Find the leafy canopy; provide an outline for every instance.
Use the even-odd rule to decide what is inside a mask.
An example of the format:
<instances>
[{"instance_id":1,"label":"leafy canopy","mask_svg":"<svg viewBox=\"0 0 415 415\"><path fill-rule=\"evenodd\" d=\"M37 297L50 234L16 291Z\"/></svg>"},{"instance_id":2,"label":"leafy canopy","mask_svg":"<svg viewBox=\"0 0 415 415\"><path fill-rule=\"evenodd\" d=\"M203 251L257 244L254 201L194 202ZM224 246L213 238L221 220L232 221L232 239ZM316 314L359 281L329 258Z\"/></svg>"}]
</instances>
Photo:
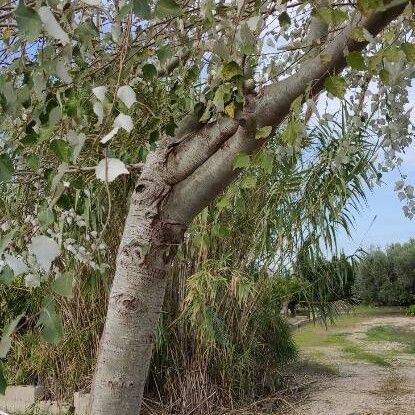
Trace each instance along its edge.
<instances>
[{"instance_id":1,"label":"leafy canopy","mask_svg":"<svg viewBox=\"0 0 415 415\"><path fill-rule=\"evenodd\" d=\"M354 4L347 2L322 7L319 2L225 1L186 2L179 0L138 0L114 2L94 0L63 1L20 1L0 2L1 37L0 44L0 163L1 218L0 251L2 258L0 278L2 284L19 284L27 289L45 289L41 313L34 318L46 341L57 343L62 335L62 323L56 305L55 296L70 297L76 277L70 270L75 262L104 275L108 271L114 250L105 234L117 212L122 218L126 201L140 167L161 137L172 137L179 121L185 114L194 113L202 124L214 123L224 117L236 118L245 105L244 90L249 83L259 92L264 85L281 80L294 73L311 56L316 54L324 61L331 58L321 46L325 38L334 39L341 28L349 23L357 9L364 17L386 7L382 1L359 0ZM273 151L259 158L262 170L271 171L274 162L281 163L281 174L291 166L294 170L307 158L310 141L321 143L315 150L319 161L308 174L317 182L317 175L341 170L329 184L337 189L326 216L316 216L310 227L320 229L326 226L330 234L334 234L332 212L339 212L344 206L354 176L373 185L384 173L399 165L412 139L408 88L414 73L415 54L412 7L409 2L401 18L376 38L358 24L351 34L356 42L370 42L365 52L343 50L349 67L344 74L334 74L324 81L328 93L318 103L310 88L292 104L290 114L272 147ZM332 142L318 141L324 134L310 136L307 124L318 125L330 132L337 128L331 107L339 107L339 100L347 104L348 131L331 137ZM414 187L403 178L396 183L396 190L408 218L415 214ZM251 168L259 161L248 154L239 154L234 161L235 170ZM259 178L254 171L240 182L241 189L248 191L256 188ZM257 140L265 140L275 133L271 125L256 131ZM11 330L2 332L2 357L7 356ZM311 32L316 20L328 27L328 32L320 35ZM231 198L224 195L217 205L227 208ZM369 132L370 146L362 137L362 130ZM297 191L305 191L298 181L291 184ZM362 197L361 188L356 183L354 191ZM0 365L0 393L4 383ZM330 157L322 158L328 148Z\"/></svg>"}]
</instances>

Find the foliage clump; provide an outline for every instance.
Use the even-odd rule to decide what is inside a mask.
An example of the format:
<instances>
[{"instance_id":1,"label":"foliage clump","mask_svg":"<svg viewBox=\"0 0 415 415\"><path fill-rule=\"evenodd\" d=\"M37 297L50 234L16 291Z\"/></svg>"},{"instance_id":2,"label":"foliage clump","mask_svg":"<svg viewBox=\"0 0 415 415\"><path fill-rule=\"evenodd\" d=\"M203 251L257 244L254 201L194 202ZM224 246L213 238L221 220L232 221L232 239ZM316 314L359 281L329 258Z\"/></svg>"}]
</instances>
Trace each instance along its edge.
<instances>
[{"instance_id":1,"label":"foliage clump","mask_svg":"<svg viewBox=\"0 0 415 415\"><path fill-rule=\"evenodd\" d=\"M406 306L412 304L415 298L415 240L411 240L403 244L394 244L387 248L385 252L378 249L373 250L366 255L359 264L354 291L358 299L367 304L394 306Z\"/></svg>"}]
</instances>

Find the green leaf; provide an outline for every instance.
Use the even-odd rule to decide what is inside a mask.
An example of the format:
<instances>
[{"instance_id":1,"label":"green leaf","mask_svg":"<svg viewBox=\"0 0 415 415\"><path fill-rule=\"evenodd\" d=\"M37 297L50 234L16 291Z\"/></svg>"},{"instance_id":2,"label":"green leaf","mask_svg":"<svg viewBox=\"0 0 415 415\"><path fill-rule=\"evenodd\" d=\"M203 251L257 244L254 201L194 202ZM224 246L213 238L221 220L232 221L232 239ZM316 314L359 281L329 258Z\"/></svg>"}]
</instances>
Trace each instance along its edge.
<instances>
[{"instance_id":1,"label":"green leaf","mask_svg":"<svg viewBox=\"0 0 415 415\"><path fill-rule=\"evenodd\" d=\"M57 155L60 160L65 162L69 162L71 161L72 153L72 149L71 145L67 142L61 139L55 139L50 143L49 148Z\"/></svg>"},{"instance_id":2,"label":"green leaf","mask_svg":"<svg viewBox=\"0 0 415 415\"><path fill-rule=\"evenodd\" d=\"M229 81L238 76L243 76L243 73L241 68L235 61L231 61L221 66L220 72L221 76L224 81Z\"/></svg>"},{"instance_id":3,"label":"green leaf","mask_svg":"<svg viewBox=\"0 0 415 415\"><path fill-rule=\"evenodd\" d=\"M367 29L363 27L359 26L353 29L351 33L351 38L356 41L359 42L365 42L365 41L369 42L373 40L373 37Z\"/></svg>"},{"instance_id":4,"label":"green leaf","mask_svg":"<svg viewBox=\"0 0 415 415\"><path fill-rule=\"evenodd\" d=\"M228 193L220 199L216 205L217 209L220 211L222 211L224 209L228 209L231 205L231 194Z\"/></svg>"},{"instance_id":5,"label":"green leaf","mask_svg":"<svg viewBox=\"0 0 415 415\"><path fill-rule=\"evenodd\" d=\"M361 52L357 51L354 51L349 53L346 57L346 61L349 66L353 69L360 70L364 70L366 69L366 65L363 57Z\"/></svg>"},{"instance_id":6,"label":"green leaf","mask_svg":"<svg viewBox=\"0 0 415 415\"><path fill-rule=\"evenodd\" d=\"M406 58L409 61L407 62L415 63L415 44L411 43L403 43L401 46L402 49L405 54Z\"/></svg>"},{"instance_id":7,"label":"green leaf","mask_svg":"<svg viewBox=\"0 0 415 415\"><path fill-rule=\"evenodd\" d=\"M43 339L47 342L55 345L59 343L63 336L63 326L61 318L56 309L54 301L49 297L44 300L44 308L40 314L39 319L36 326L41 328L41 334Z\"/></svg>"},{"instance_id":8,"label":"green leaf","mask_svg":"<svg viewBox=\"0 0 415 415\"><path fill-rule=\"evenodd\" d=\"M230 101L232 97L232 84L228 83L224 83L224 84L219 85L215 93L213 100L213 102L218 112L223 112L225 107L225 103Z\"/></svg>"},{"instance_id":9,"label":"green leaf","mask_svg":"<svg viewBox=\"0 0 415 415\"><path fill-rule=\"evenodd\" d=\"M9 285L13 282L14 278L14 273L12 269L7 265L6 266L5 265L0 273L0 282L1 280L4 284Z\"/></svg>"},{"instance_id":10,"label":"green leaf","mask_svg":"<svg viewBox=\"0 0 415 415\"><path fill-rule=\"evenodd\" d=\"M263 151L259 154L258 159L258 164L267 174L271 174L273 169L274 157L271 153L266 151Z\"/></svg>"},{"instance_id":11,"label":"green leaf","mask_svg":"<svg viewBox=\"0 0 415 415\"><path fill-rule=\"evenodd\" d=\"M177 17L182 15L182 11L179 5L173 0L159 0L156 6L155 12L158 17Z\"/></svg>"},{"instance_id":12,"label":"green leaf","mask_svg":"<svg viewBox=\"0 0 415 415\"><path fill-rule=\"evenodd\" d=\"M326 23L329 25L331 24L335 26L336 26L340 24L345 21L348 17L348 16L347 12L338 8L326 7L321 7L316 11L318 16Z\"/></svg>"},{"instance_id":13,"label":"green leaf","mask_svg":"<svg viewBox=\"0 0 415 415\"><path fill-rule=\"evenodd\" d=\"M363 15L367 15L375 10L380 9L384 7L384 3L383 0L358 0L357 2L357 6Z\"/></svg>"},{"instance_id":14,"label":"green leaf","mask_svg":"<svg viewBox=\"0 0 415 415\"><path fill-rule=\"evenodd\" d=\"M15 233L16 233L17 229L18 228L12 228L0 241L0 256L12 241Z\"/></svg>"},{"instance_id":15,"label":"green leaf","mask_svg":"<svg viewBox=\"0 0 415 415\"><path fill-rule=\"evenodd\" d=\"M161 46L157 49L156 54L161 64L164 64L172 55L172 51L170 47L165 45L163 46Z\"/></svg>"},{"instance_id":16,"label":"green leaf","mask_svg":"<svg viewBox=\"0 0 415 415\"><path fill-rule=\"evenodd\" d=\"M2 182L6 182L10 180L14 172L14 169L12 161L8 154L1 154L0 157L0 183Z\"/></svg>"},{"instance_id":17,"label":"green leaf","mask_svg":"<svg viewBox=\"0 0 415 415\"><path fill-rule=\"evenodd\" d=\"M298 113L301 109L303 102L304 98L303 94L301 94L292 102L290 106L290 110L294 113Z\"/></svg>"},{"instance_id":18,"label":"green leaf","mask_svg":"<svg viewBox=\"0 0 415 415\"><path fill-rule=\"evenodd\" d=\"M386 60L391 62L395 62L399 61L400 57L400 49L396 46L390 46L383 50L383 56Z\"/></svg>"},{"instance_id":19,"label":"green leaf","mask_svg":"<svg viewBox=\"0 0 415 415\"><path fill-rule=\"evenodd\" d=\"M11 339L9 335L3 335L3 336L0 341L0 359L2 359L6 358L7 355L11 348Z\"/></svg>"},{"instance_id":20,"label":"green leaf","mask_svg":"<svg viewBox=\"0 0 415 415\"><path fill-rule=\"evenodd\" d=\"M142 69L143 74L143 78L146 80L151 80L157 76L157 71L156 67L152 64L145 64Z\"/></svg>"},{"instance_id":21,"label":"green leaf","mask_svg":"<svg viewBox=\"0 0 415 415\"><path fill-rule=\"evenodd\" d=\"M53 224L55 219L54 216L53 210L46 206L43 206L39 212L38 217L38 218L41 225L46 226Z\"/></svg>"},{"instance_id":22,"label":"green leaf","mask_svg":"<svg viewBox=\"0 0 415 415\"><path fill-rule=\"evenodd\" d=\"M326 90L334 96L339 98L343 98L345 94L346 90L346 83L345 79L337 75L327 77L324 83Z\"/></svg>"},{"instance_id":23,"label":"green leaf","mask_svg":"<svg viewBox=\"0 0 415 415\"><path fill-rule=\"evenodd\" d=\"M84 46L89 47L91 43L92 40L98 37L99 37L99 32L96 26L92 20L93 19L88 19L88 20L80 24L79 25L75 30L76 35L78 36L81 42Z\"/></svg>"},{"instance_id":24,"label":"green leaf","mask_svg":"<svg viewBox=\"0 0 415 415\"><path fill-rule=\"evenodd\" d=\"M379 74L379 76L381 80L384 85L388 85L390 81L390 73L386 69L382 69Z\"/></svg>"},{"instance_id":25,"label":"green leaf","mask_svg":"<svg viewBox=\"0 0 415 415\"><path fill-rule=\"evenodd\" d=\"M288 122L287 126L283 132L281 136L281 140L285 143L291 145L293 145L298 139L298 138L302 133L304 128L304 124L299 120L295 118L293 118Z\"/></svg>"},{"instance_id":26,"label":"green leaf","mask_svg":"<svg viewBox=\"0 0 415 415\"><path fill-rule=\"evenodd\" d=\"M250 157L248 154L244 153L241 153L237 155L234 160L233 167L234 169L241 168L245 168L250 166Z\"/></svg>"},{"instance_id":27,"label":"green leaf","mask_svg":"<svg viewBox=\"0 0 415 415\"><path fill-rule=\"evenodd\" d=\"M15 13L16 21L21 37L29 41L34 41L39 35L42 29L42 24L39 16L35 10L30 7L25 6L24 2L20 1Z\"/></svg>"},{"instance_id":28,"label":"green leaf","mask_svg":"<svg viewBox=\"0 0 415 415\"><path fill-rule=\"evenodd\" d=\"M251 55L251 54L255 53L258 45L258 41L256 37L249 27L247 23L243 23L239 30L239 41L238 41L240 53L247 55Z\"/></svg>"},{"instance_id":29,"label":"green leaf","mask_svg":"<svg viewBox=\"0 0 415 415\"><path fill-rule=\"evenodd\" d=\"M65 297L70 298L73 296L73 276L70 272L66 272L61 274L54 280L53 285L53 290L58 294Z\"/></svg>"},{"instance_id":30,"label":"green leaf","mask_svg":"<svg viewBox=\"0 0 415 415\"><path fill-rule=\"evenodd\" d=\"M281 27L285 29L286 28L291 24L291 19L287 12L284 11L278 16L278 20Z\"/></svg>"},{"instance_id":31,"label":"green leaf","mask_svg":"<svg viewBox=\"0 0 415 415\"><path fill-rule=\"evenodd\" d=\"M4 327L3 331L3 335L0 342L0 359L5 359L11 347L11 336L14 332L16 329L18 324L24 315L25 314L21 314L18 316Z\"/></svg>"},{"instance_id":32,"label":"green leaf","mask_svg":"<svg viewBox=\"0 0 415 415\"><path fill-rule=\"evenodd\" d=\"M7 387L7 382L4 371L2 363L0 361L0 395L4 395Z\"/></svg>"},{"instance_id":33,"label":"green leaf","mask_svg":"<svg viewBox=\"0 0 415 415\"><path fill-rule=\"evenodd\" d=\"M256 133L255 138L258 139L268 138L272 131L272 126L264 126L266 127L258 128L256 131Z\"/></svg>"},{"instance_id":34,"label":"green leaf","mask_svg":"<svg viewBox=\"0 0 415 415\"><path fill-rule=\"evenodd\" d=\"M137 16L142 18L148 20L151 18L151 11L148 0L133 0L133 11Z\"/></svg>"},{"instance_id":35,"label":"green leaf","mask_svg":"<svg viewBox=\"0 0 415 415\"><path fill-rule=\"evenodd\" d=\"M243 179L241 183L241 187L244 189L248 189L255 188L257 183L257 177L253 175L249 175Z\"/></svg>"}]
</instances>

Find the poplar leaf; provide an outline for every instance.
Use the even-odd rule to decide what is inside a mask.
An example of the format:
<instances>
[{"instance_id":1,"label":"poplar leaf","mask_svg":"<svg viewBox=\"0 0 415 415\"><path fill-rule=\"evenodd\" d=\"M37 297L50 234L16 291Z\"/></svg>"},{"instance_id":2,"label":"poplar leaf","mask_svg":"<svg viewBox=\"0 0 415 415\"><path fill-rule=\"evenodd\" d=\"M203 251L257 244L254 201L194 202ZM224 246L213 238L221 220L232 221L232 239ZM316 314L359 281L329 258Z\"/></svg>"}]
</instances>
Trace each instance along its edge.
<instances>
[{"instance_id":1,"label":"poplar leaf","mask_svg":"<svg viewBox=\"0 0 415 415\"><path fill-rule=\"evenodd\" d=\"M6 154L1 154L0 157L0 183L9 181L11 179L14 172L13 164L11 158Z\"/></svg>"},{"instance_id":2,"label":"poplar leaf","mask_svg":"<svg viewBox=\"0 0 415 415\"><path fill-rule=\"evenodd\" d=\"M0 240L0 256L4 251L12 241L15 234L17 230L15 227L14 229L12 229L1 239Z\"/></svg>"},{"instance_id":3,"label":"poplar leaf","mask_svg":"<svg viewBox=\"0 0 415 415\"><path fill-rule=\"evenodd\" d=\"M42 23L38 15L35 10L30 7L26 6L23 1L20 1L18 6L15 12L16 18L16 22L19 30L19 34L24 38L29 41L35 40L39 35L41 31L42 27Z\"/></svg>"},{"instance_id":4,"label":"poplar leaf","mask_svg":"<svg viewBox=\"0 0 415 415\"><path fill-rule=\"evenodd\" d=\"M268 137L271 133L272 129L272 126L264 126L266 127L258 128L256 131L255 139L261 139L268 138Z\"/></svg>"},{"instance_id":5,"label":"poplar leaf","mask_svg":"<svg viewBox=\"0 0 415 415\"><path fill-rule=\"evenodd\" d=\"M274 159L273 155L268 152L264 151L259 155L258 162L259 166L268 174L271 174L273 169Z\"/></svg>"},{"instance_id":6,"label":"poplar leaf","mask_svg":"<svg viewBox=\"0 0 415 415\"><path fill-rule=\"evenodd\" d=\"M100 140L100 143L105 144L111 140L118 132L119 130L119 128L114 128Z\"/></svg>"},{"instance_id":7,"label":"poplar leaf","mask_svg":"<svg viewBox=\"0 0 415 415\"><path fill-rule=\"evenodd\" d=\"M351 51L346 57L346 61L349 66L353 69L360 70L364 70L366 69L366 65L363 57L361 52L357 51Z\"/></svg>"},{"instance_id":8,"label":"poplar leaf","mask_svg":"<svg viewBox=\"0 0 415 415\"><path fill-rule=\"evenodd\" d=\"M93 110L94 112L97 116L97 122L95 125L95 126L99 126L102 124L104 115L104 108L102 102L98 101L93 104Z\"/></svg>"},{"instance_id":9,"label":"poplar leaf","mask_svg":"<svg viewBox=\"0 0 415 415\"><path fill-rule=\"evenodd\" d=\"M221 66L220 73L223 80L228 81L238 76L244 75L241 68L235 61L231 61Z\"/></svg>"},{"instance_id":10,"label":"poplar leaf","mask_svg":"<svg viewBox=\"0 0 415 415\"><path fill-rule=\"evenodd\" d=\"M124 163L120 160L115 158L108 158L106 159L102 159L98 164L95 169L96 177L101 180L111 182L115 180L119 176L123 174L130 174L126 167Z\"/></svg>"},{"instance_id":11,"label":"poplar leaf","mask_svg":"<svg viewBox=\"0 0 415 415\"><path fill-rule=\"evenodd\" d=\"M257 47L258 41L256 37L249 27L245 21L240 27L238 34L238 39L239 49L242 54L251 55L249 54L255 53Z\"/></svg>"},{"instance_id":12,"label":"poplar leaf","mask_svg":"<svg viewBox=\"0 0 415 415\"><path fill-rule=\"evenodd\" d=\"M55 139L49 144L49 148L54 152L61 161L68 162L71 160L72 154L72 149L69 143L64 140L60 139Z\"/></svg>"},{"instance_id":13,"label":"poplar leaf","mask_svg":"<svg viewBox=\"0 0 415 415\"><path fill-rule=\"evenodd\" d=\"M70 83L72 82L72 78L67 69L65 63L62 59L58 60L58 61L56 65L56 75L65 83Z\"/></svg>"},{"instance_id":14,"label":"poplar leaf","mask_svg":"<svg viewBox=\"0 0 415 415\"><path fill-rule=\"evenodd\" d=\"M159 0L156 6L155 12L158 17L177 17L182 15L182 11L179 5L173 0Z\"/></svg>"},{"instance_id":15,"label":"poplar leaf","mask_svg":"<svg viewBox=\"0 0 415 415\"><path fill-rule=\"evenodd\" d=\"M0 282L1 280L4 284L9 285L13 282L14 278L14 274L11 268L7 265L6 266L5 265L0 273Z\"/></svg>"},{"instance_id":16,"label":"poplar leaf","mask_svg":"<svg viewBox=\"0 0 415 415\"><path fill-rule=\"evenodd\" d=\"M41 282L39 276L32 274L27 274L25 277L24 282L25 280L25 286L29 288L36 288L41 286Z\"/></svg>"},{"instance_id":17,"label":"poplar leaf","mask_svg":"<svg viewBox=\"0 0 415 415\"><path fill-rule=\"evenodd\" d=\"M32 238L31 243L28 249L29 252L34 255L39 265L45 272L49 271L52 263L60 253L59 245L51 238L44 235L40 235Z\"/></svg>"},{"instance_id":18,"label":"poplar leaf","mask_svg":"<svg viewBox=\"0 0 415 415\"><path fill-rule=\"evenodd\" d=\"M381 80L384 85L388 85L390 81L390 75L389 71L383 68L379 73L379 76Z\"/></svg>"},{"instance_id":19,"label":"poplar leaf","mask_svg":"<svg viewBox=\"0 0 415 415\"><path fill-rule=\"evenodd\" d=\"M66 272L61 274L54 280L53 285L53 290L58 294L65 297L70 298L73 296L73 282L74 282L72 273Z\"/></svg>"},{"instance_id":20,"label":"poplar leaf","mask_svg":"<svg viewBox=\"0 0 415 415\"><path fill-rule=\"evenodd\" d=\"M245 168L250 166L250 157L248 154L244 153L241 153L237 155L234 160L233 167L234 169L241 168Z\"/></svg>"},{"instance_id":21,"label":"poplar leaf","mask_svg":"<svg viewBox=\"0 0 415 415\"><path fill-rule=\"evenodd\" d=\"M2 359L6 358L7 355L10 350L11 346L11 339L9 335L3 335L3 336L0 341L0 359Z\"/></svg>"},{"instance_id":22,"label":"poplar leaf","mask_svg":"<svg viewBox=\"0 0 415 415\"><path fill-rule=\"evenodd\" d=\"M15 277L22 274L27 272L28 268L24 261L21 259L9 254L5 254L4 257L6 263L10 268L13 272Z\"/></svg>"},{"instance_id":23,"label":"poplar leaf","mask_svg":"<svg viewBox=\"0 0 415 415\"><path fill-rule=\"evenodd\" d=\"M68 34L64 31L57 21L49 6L41 6L38 10L39 16L47 33L54 38L60 41L64 44L68 44L70 41Z\"/></svg>"},{"instance_id":24,"label":"poplar leaf","mask_svg":"<svg viewBox=\"0 0 415 415\"><path fill-rule=\"evenodd\" d=\"M101 102L103 102L105 99L105 95L107 91L107 87L105 86L99 86L94 88L93 87L92 91L96 98Z\"/></svg>"},{"instance_id":25,"label":"poplar leaf","mask_svg":"<svg viewBox=\"0 0 415 415\"><path fill-rule=\"evenodd\" d=\"M128 85L124 85L119 88L117 92L117 96L124 104L127 108L131 108L131 107L137 100L135 91Z\"/></svg>"},{"instance_id":26,"label":"poplar leaf","mask_svg":"<svg viewBox=\"0 0 415 415\"><path fill-rule=\"evenodd\" d=\"M401 46L404 53L408 62L415 63L415 44L411 43L403 43L402 46Z\"/></svg>"},{"instance_id":27,"label":"poplar leaf","mask_svg":"<svg viewBox=\"0 0 415 415\"><path fill-rule=\"evenodd\" d=\"M128 115L121 113L115 118L113 126L115 128L121 128L127 131L127 132L131 132L133 130L134 126L132 118Z\"/></svg>"},{"instance_id":28,"label":"poplar leaf","mask_svg":"<svg viewBox=\"0 0 415 415\"><path fill-rule=\"evenodd\" d=\"M343 98L345 94L346 90L346 81L341 77L337 75L335 75L327 78L324 83L326 90L334 96L339 98Z\"/></svg>"},{"instance_id":29,"label":"poplar leaf","mask_svg":"<svg viewBox=\"0 0 415 415\"><path fill-rule=\"evenodd\" d=\"M11 336L17 328L18 324L24 315L25 314L21 314L18 316L4 327L3 331L3 335L0 342L0 359L5 359L11 347Z\"/></svg>"},{"instance_id":30,"label":"poplar leaf","mask_svg":"<svg viewBox=\"0 0 415 415\"><path fill-rule=\"evenodd\" d=\"M39 211L38 218L41 225L46 226L53 224L54 220L54 215L53 210L46 206Z\"/></svg>"},{"instance_id":31,"label":"poplar leaf","mask_svg":"<svg viewBox=\"0 0 415 415\"><path fill-rule=\"evenodd\" d=\"M235 117L235 107L234 103L230 103L224 108L224 112L228 117L233 118Z\"/></svg>"},{"instance_id":32,"label":"poplar leaf","mask_svg":"<svg viewBox=\"0 0 415 415\"><path fill-rule=\"evenodd\" d=\"M248 189L255 188L257 183L257 177L252 175L249 175L243 179L241 183L241 187L244 189Z\"/></svg>"},{"instance_id":33,"label":"poplar leaf","mask_svg":"<svg viewBox=\"0 0 415 415\"><path fill-rule=\"evenodd\" d=\"M156 67L152 64L145 64L142 69L143 77L146 80L151 80L157 76L157 71Z\"/></svg>"},{"instance_id":34,"label":"poplar leaf","mask_svg":"<svg viewBox=\"0 0 415 415\"><path fill-rule=\"evenodd\" d=\"M148 20L151 18L151 11L148 0L133 0L133 10L134 12L137 16L142 18Z\"/></svg>"},{"instance_id":35,"label":"poplar leaf","mask_svg":"<svg viewBox=\"0 0 415 415\"><path fill-rule=\"evenodd\" d=\"M49 343L54 344L58 344L63 336L63 326L61 318L57 311L53 300L47 299L46 304L40 315L36 326L41 328L41 334L44 340Z\"/></svg>"},{"instance_id":36,"label":"poplar leaf","mask_svg":"<svg viewBox=\"0 0 415 415\"><path fill-rule=\"evenodd\" d=\"M291 19L287 12L285 11L278 16L278 20L280 25L283 29L287 28L291 23Z\"/></svg>"}]
</instances>

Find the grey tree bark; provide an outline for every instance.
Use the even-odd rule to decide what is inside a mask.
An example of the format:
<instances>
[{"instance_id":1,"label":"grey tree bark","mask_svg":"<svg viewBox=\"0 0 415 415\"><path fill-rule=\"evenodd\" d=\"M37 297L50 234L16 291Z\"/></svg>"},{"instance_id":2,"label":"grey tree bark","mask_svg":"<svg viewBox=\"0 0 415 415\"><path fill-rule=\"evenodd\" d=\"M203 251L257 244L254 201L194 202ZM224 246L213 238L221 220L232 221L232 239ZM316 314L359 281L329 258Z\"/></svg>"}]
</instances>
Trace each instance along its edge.
<instances>
[{"instance_id":1,"label":"grey tree bark","mask_svg":"<svg viewBox=\"0 0 415 415\"><path fill-rule=\"evenodd\" d=\"M157 150L148 157L132 197L122 239L117 256L116 271L109 301L106 323L102 337L90 401L90 415L138 415L152 352L159 314L162 308L168 270L186 228L190 221L234 179L238 172L233 169L234 158L239 152L254 153L267 141L255 139L256 128L273 125L273 132L280 125L289 111L291 103L311 85L313 93L317 94L322 90L325 78L329 75L342 70L345 65L344 51L346 47L350 51L363 49L367 43L351 41L350 34L356 23L364 26L372 35L376 35L403 11L407 3L402 3L364 19L357 17L323 48L332 59L323 63L318 54L299 69L296 74L259 92L247 90L244 111L234 119L223 118L214 125L204 126L183 120L177 131L174 139L164 139Z\"/></svg>"}]
</instances>

